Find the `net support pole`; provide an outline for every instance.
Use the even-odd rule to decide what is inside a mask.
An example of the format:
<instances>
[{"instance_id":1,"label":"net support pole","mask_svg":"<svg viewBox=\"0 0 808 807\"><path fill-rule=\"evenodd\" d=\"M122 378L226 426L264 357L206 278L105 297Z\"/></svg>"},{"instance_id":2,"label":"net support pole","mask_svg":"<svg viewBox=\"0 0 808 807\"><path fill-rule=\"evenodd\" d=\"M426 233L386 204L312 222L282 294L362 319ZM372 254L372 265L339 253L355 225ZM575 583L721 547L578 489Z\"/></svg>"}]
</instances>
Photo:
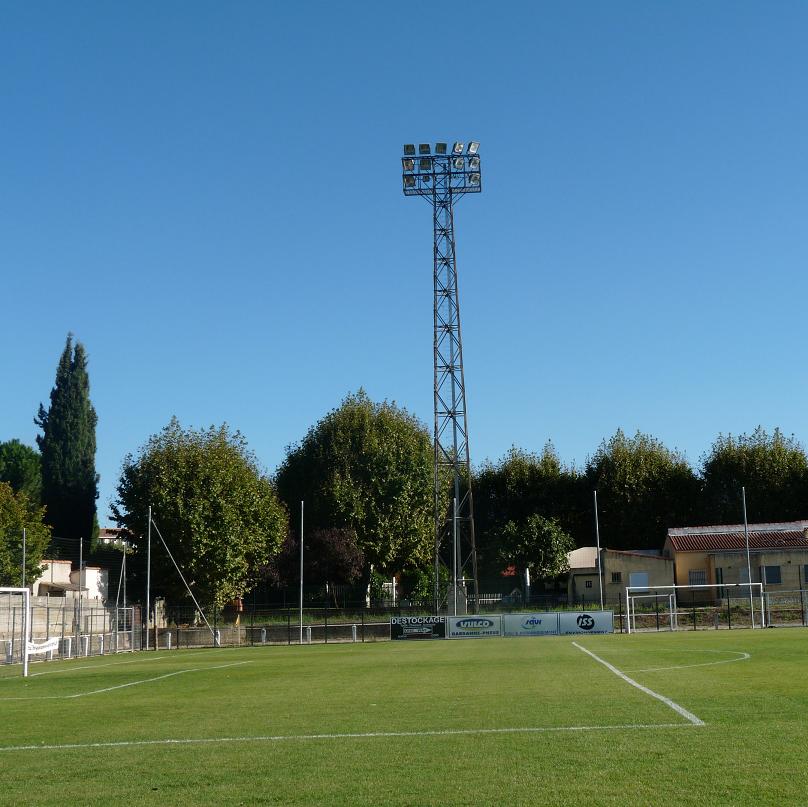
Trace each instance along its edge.
<instances>
[{"instance_id":1,"label":"net support pole","mask_svg":"<svg viewBox=\"0 0 808 807\"><path fill-rule=\"evenodd\" d=\"M755 629L754 611L754 607L752 589L751 562L748 530L745 486L742 486L742 498L744 525L744 530L747 565L747 573L749 586L750 612L751 628Z\"/></svg>"},{"instance_id":2,"label":"net support pole","mask_svg":"<svg viewBox=\"0 0 808 807\"><path fill-rule=\"evenodd\" d=\"M149 504L148 511L147 542L147 564L146 587L146 645L145 649L149 651L150 604L150 575L151 565L150 561L151 555L151 538L152 508Z\"/></svg>"},{"instance_id":3,"label":"net support pole","mask_svg":"<svg viewBox=\"0 0 808 807\"><path fill-rule=\"evenodd\" d=\"M24 617L23 628L23 676L28 678L29 670L29 643L31 639L31 617L30 592L26 587L23 591Z\"/></svg>"},{"instance_id":4,"label":"net support pole","mask_svg":"<svg viewBox=\"0 0 808 807\"><path fill-rule=\"evenodd\" d=\"M303 569L304 559L304 547L303 543L304 529L304 501L301 499L300 508L300 573L299 596L299 644L303 645L303 609L304 573Z\"/></svg>"}]
</instances>

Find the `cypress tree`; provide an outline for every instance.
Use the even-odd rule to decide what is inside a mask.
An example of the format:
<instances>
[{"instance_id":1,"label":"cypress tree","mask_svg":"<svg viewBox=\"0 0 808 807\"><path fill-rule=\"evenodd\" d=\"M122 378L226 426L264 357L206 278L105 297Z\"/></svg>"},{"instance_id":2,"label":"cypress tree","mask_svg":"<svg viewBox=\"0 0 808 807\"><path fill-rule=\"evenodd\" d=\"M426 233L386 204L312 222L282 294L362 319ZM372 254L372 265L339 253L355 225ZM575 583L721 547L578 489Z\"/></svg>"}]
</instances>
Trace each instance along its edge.
<instances>
[{"instance_id":1,"label":"cypress tree","mask_svg":"<svg viewBox=\"0 0 808 807\"><path fill-rule=\"evenodd\" d=\"M44 433L36 438L42 456L42 501L46 508L46 521L52 526L54 537L70 539L93 538L97 532L96 507L98 477L95 470L96 434L97 416L90 400L86 353L81 343L73 343L73 334L68 334L65 347L57 367L55 384L50 394L50 405L47 411L41 403L38 414L34 421Z\"/></svg>"}]
</instances>

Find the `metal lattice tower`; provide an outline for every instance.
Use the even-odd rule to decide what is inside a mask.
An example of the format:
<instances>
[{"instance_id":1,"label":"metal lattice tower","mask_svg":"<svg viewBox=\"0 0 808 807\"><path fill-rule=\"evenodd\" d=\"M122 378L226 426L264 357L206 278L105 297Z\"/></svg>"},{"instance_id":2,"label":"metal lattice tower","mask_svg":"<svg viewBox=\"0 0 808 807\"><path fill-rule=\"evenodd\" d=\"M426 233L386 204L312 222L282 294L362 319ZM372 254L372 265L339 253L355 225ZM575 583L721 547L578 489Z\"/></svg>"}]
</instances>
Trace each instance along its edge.
<instances>
[{"instance_id":1,"label":"metal lattice tower","mask_svg":"<svg viewBox=\"0 0 808 807\"><path fill-rule=\"evenodd\" d=\"M452 613L465 612L467 600L476 612L479 591L478 583L468 431L453 216L453 205L456 198L467 193L478 193L481 189L479 143L471 142L466 150L464 143L456 142L449 153L448 143L436 143L433 154L430 144L419 144L417 152L414 144L405 145L402 161L404 195L424 197L433 206L434 264L434 506L435 528L435 608L445 607ZM453 583L445 597L439 584L441 563L449 569Z\"/></svg>"}]
</instances>

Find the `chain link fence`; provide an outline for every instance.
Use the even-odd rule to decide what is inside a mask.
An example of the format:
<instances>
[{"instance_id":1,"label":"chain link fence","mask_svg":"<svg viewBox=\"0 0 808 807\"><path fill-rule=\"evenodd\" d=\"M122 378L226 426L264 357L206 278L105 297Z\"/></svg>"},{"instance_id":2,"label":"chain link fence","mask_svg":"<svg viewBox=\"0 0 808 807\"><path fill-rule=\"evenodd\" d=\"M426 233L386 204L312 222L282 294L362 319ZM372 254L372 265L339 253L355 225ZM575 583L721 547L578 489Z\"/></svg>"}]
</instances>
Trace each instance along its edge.
<instances>
[{"instance_id":1,"label":"chain link fence","mask_svg":"<svg viewBox=\"0 0 808 807\"><path fill-rule=\"evenodd\" d=\"M140 609L136 607L106 607L97 601L84 601L68 598L32 597L30 638L33 644L41 644L50 639L58 639L57 648L47 651L47 658L72 658L122 652L140 649L141 630ZM2 597L0 601L0 662L7 664L22 663L24 649L24 609L20 598ZM45 656L30 655L32 661Z\"/></svg>"}]
</instances>

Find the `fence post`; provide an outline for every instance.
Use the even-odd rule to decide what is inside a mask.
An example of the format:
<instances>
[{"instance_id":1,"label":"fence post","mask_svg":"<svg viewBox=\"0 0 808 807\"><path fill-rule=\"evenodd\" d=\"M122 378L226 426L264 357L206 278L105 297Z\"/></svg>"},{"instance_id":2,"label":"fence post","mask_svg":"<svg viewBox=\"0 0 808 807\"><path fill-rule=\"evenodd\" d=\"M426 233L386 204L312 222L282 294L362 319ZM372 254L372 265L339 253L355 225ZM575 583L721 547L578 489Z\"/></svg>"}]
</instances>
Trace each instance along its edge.
<instances>
[{"instance_id":1,"label":"fence post","mask_svg":"<svg viewBox=\"0 0 808 807\"><path fill-rule=\"evenodd\" d=\"M291 612L287 609L287 621L288 645L291 645Z\"/></svg>"},{"instance_id":2,"label":"fence post","mask_svg":"<svg viewBox=\"0 0 808 807\"><path fill-rule=\"evenodd\" d=\"M328 600L326 599L325 607L324 624L324 640L327 645L328 641Z\"/></svg>"},{"instance_id":3,"label":"fence post","mask_svg":"<svg viewBox=\"0 0 808 807\"><path fill-rule=\"evenodd\" d=\"M255 606L254 602L251 610L250 629L250 645L252 646L254 643L254 626Z\"/></svg>"},{"instance_id":4,"label":"fence post","mask_svg":"<svg viewBox=\"0 0 808 807\"><path fill-rule=\"evenodd\" d=\"M618 599L618 610L620 629L621 635L624 631L623 624L622 596L621 595Z\"/></svg>"},{"instance_id":5,"label":"fence post","mask_svg":"<svg viewBox=\"0 0 808 807\"><path fill-rule=\"evenodd\" d=\"M166 635L166 648L167 650L171 650L172 644L172 634L169 630Z\"/></svg>"},{"instance_id":6,"label":"fence post","mask_svg":"<svg viewBox=\"0 0 808 807\"><path fill-rule=\"evenodd\" d=\"M658 632L660 629L659 611L658 602L658 594L655 593L655 601L656 623L656 628Z\"/></svg>"},{"instance_id":7,"label":"fence post","mask_svg":"<svg viewBox=\"0 0 808 807\"><path fill-rule=\"evenodd\" d=\"M691 593L692 616L693 622L693 630L696 630L696 620L695 597L695 590L692 590Z\"/></svg>"},{"instance_id":8,"label":"fence post","mask_svg":"<svg viewBox=\"0 0 808 807\"><path fill-rule=\"evenodd\" d=\"M266 644L266 638L267 632L265 627L264 626L261 630L261 645Z\"/></svg>"},{"instance_id":9,"label":"fence post","mask_svg":"<svg viewBox=\"0 0 808 807\"><path fill-rule=\"evenodd\" d=\"M357 641L357 628L356 624L352 624L352 640L355 644Z\"/></svg>"},{"instance_id":10,"label":"fence post","mask_svg":"<svg viewBox=\"0 0 808 807\"><path fill-rule=\"evenodd\" d=\"M731 606L730 599L731 598L727 597L727 609L728 629L730 630L732 629L731 620Z\"/></svg>"},{"instance_id":11,"label":"fence post","mask_svg":"<svg viewBox=\"0 0 808 807\"><path fill-rule=\"evenodd\" d=\"M365 629L364 610L362 610L361 613L361 619L362 641L364 644L365 638Z\"/></svg>"}]
</instances>

